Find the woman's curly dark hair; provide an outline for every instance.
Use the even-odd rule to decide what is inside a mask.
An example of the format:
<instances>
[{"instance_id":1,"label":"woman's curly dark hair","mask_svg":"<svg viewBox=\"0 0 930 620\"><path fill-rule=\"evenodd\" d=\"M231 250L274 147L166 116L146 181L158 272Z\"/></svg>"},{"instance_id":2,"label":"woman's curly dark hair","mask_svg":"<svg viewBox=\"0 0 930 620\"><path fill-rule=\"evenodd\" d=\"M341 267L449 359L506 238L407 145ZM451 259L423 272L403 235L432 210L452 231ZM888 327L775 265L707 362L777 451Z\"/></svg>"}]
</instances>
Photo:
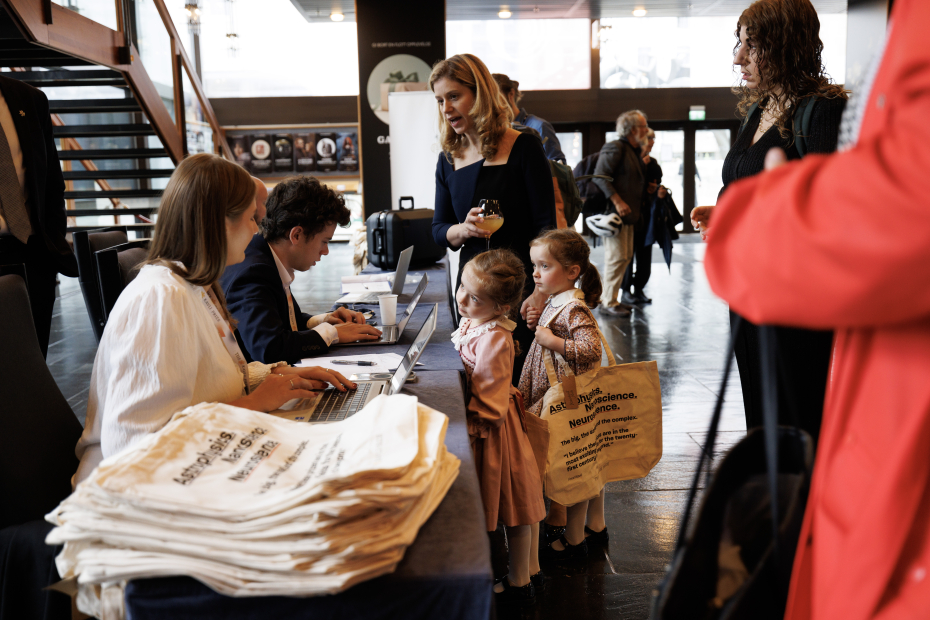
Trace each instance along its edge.
<instances>
[{"instance_id":1,"label":"woman's curly dark hair","mask_svg":"<svg viewBox=\"0 0 930 620\"><path fill-rule=\"evenodd\" d=\"M788 122L801 99L815 94L824 98L848 98L848 92L842 86L831 83L831 79L825 70L822 59L823 44L820 38L820 23L815 9L809 0L758 0L749 6L739 17L735 34L737 41L733 51L735 57L740 47L740 29L746 26L747 42L755 47L755 62L761 77L759 89L749 89L744 84L734 88L733 92L739 97L738 115L745 118L751 105L774 96L773 86L782 88L783 103L787 103L775 124L783 139L793 137Z\"/></svg>"},{"instance_id":2,"label":"woman's curly dark hair","mask_svg":"<svg viewBox=\"0 0 930 620\"><path fill-rule=\"evenodd\" d=\"M321 232L330 224L334 223L344 227L350 225L351 215L342 196L312 176L304 175L286 178L273 188L266 201L267 214L261 223L261 229L264 237L269 243L289 236L291 229L298 226L302 228L305 235L311 237Z\"/></svg>"}]
</instances>

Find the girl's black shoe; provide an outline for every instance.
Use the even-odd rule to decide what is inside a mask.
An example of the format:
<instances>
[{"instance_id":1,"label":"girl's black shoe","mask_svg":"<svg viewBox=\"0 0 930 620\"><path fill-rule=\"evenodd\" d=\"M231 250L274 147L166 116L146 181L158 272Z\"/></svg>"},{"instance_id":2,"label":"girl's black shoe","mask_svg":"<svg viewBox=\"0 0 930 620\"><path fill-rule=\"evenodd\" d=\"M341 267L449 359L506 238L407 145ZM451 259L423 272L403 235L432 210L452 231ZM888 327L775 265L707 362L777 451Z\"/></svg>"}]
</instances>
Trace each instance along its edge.
<instances>
[{"instance_id":1,"label":"girl's black shoe","mask_svg":"<svg viewBox=\"0 0 930 620\"><path fill-rule=\"evenodd\" d=\"M541 594L545 589L545 575L541 569L540 571L535 574L531 576L531 582L534 586L537 594Z\"/></svg>"},{"instance_id":2,"label":"girl's black shoe","mask_svg":"<svg viewBox=\"0 0 930 620\"><path fill-rule=\"evenodd\" d=\"M606 526L601 532L596 532L586 526L584 529L586 543L590 546L594 545L602 547L607 545L609 541L609 535Z\"/></svg>"},{"instance_id":3,"label":"girl's black shoe","mask_svg":"<svg viewBox=\"0 0 930 620\"><path fill-rule=\"evenodd\" d=\"M543 526L541 546L544 548L548 547L553 542L559 539L565 532L565 526L557 526L548 524L543 521Z\"/></svg>"},{"instance_id":4,"label":"girl's black shoe","mask_svg":"<svg viewBox=\"0 0 930 620\"><path fill-rule=\"evenodd\" d=\"M531 605L535 602L536 592L532 577L530 582L524 586L518 587L511 584L509 580L509 576L505 576L501 582L504 588L502 592L494 592L495 601L498 606L509 607L515 606L520 607Z\"/></svg>"},{"instance_id":5,"label":"girl's black shoe","mask_svg":"<svg viewBox=\"0 0 930 620\"><path fill-rule=\"evenodd\" d=\"M582 542L576 545L572 545L568 543L564 535L559 538L559 542L563 545L563 550L557 550L550 544L545 550L545 556L550 559L566 561L582 560L586 559L588 550L586 541L582 540Z\"/></svg>"}]
</instances>

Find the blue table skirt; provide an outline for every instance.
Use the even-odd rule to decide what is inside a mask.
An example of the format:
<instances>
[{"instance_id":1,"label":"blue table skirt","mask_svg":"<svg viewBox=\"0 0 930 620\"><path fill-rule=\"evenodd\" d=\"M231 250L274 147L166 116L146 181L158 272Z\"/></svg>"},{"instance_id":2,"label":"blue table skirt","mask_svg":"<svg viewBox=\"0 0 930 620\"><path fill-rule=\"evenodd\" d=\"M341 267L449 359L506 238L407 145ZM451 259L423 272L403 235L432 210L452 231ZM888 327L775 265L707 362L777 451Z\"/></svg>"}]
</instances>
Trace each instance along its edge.
<instances>
[{"instance_id":1,"label":"blue table skirt","mask_svg":"<svg viewBox=\"0 0 930 620\"><path fill-rule=\"evenodd\" d=\"M445 446L462 461L459 474L443 501L421 530L394 573L365 582L337 595L307 598L273 597L232 598L218 594L192 578L178 577L135 580L128 584L126 592L127 617L132 620L242 619L293 618L436 618L469 620L488 618L491 606L491 575L489 549L478 485L467 432L463 394L458 371L449 370L422 373L418 383L406 386L404 392L415 395L424 403L450 416Z\"/></svg>"}]
</instances>

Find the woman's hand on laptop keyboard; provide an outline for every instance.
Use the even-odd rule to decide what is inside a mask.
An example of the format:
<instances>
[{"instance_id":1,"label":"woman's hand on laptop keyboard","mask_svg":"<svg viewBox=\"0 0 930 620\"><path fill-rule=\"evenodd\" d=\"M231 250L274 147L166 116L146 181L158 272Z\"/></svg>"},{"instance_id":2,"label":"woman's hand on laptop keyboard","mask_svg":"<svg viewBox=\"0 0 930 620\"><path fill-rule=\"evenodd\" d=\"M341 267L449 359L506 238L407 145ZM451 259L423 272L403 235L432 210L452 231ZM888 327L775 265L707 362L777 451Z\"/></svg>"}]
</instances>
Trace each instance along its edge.
<instances>
[{"instance_id":1,"label":"woman's hand on laptop keyboard","mask_svg":"<svg viewBox=\"0 0 930 620\"><path fill-rule=\"evenodd\" d=\"M296 374L287 374L283 375L272 373L251 393L228 404L257 411L268 412L276 410L289 401L295 399L312 398L318 393L313 390L320 390L325 384L319 381L305 379Z\"/></svg>"},{"instance_id":2,"label":"woman's hand on laptop keyboard","mask_svg":"<svg viewBox=\"0 0 930 620\"><path fill-rule=\"evenodd\" d=\"M273 369L272 372L284 376L293 378L294 375L308 381L313 387L307 389L317 389L321 390L326 388L327 384L331 384L339 391L343 392L347 389L356 389L357 385L346 378L340 373L336 371L321 367L298 367L280 366Z\"/></svg>"}]
</instances>

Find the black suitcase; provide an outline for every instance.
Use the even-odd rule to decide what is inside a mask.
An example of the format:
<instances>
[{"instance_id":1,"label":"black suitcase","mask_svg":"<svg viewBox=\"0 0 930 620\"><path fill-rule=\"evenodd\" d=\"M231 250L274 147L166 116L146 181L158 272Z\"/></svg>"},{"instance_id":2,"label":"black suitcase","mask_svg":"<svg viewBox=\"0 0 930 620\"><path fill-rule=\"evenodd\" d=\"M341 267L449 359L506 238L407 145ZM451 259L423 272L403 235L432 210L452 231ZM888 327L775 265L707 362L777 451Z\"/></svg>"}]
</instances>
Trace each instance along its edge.
<instances>
[{"instance_id":1,"label":"black suitcase","mask_svg":"<svg viewBox=\"0 0 930 620\"><path fill-rule=\"evenodd\" d=\"M432 231L433 209L414 209L412 197L400 197L400 210L387 210L372 214L367 220L366 226L367 232L368 259L371 264L382 269L396 269L400 253L412 244L414 248L410 266L424 266L434 263L445 256L445 249L433 241ZM411 207L404 209L404 201L409 201Z\"/></svg>"}]
</instances>

